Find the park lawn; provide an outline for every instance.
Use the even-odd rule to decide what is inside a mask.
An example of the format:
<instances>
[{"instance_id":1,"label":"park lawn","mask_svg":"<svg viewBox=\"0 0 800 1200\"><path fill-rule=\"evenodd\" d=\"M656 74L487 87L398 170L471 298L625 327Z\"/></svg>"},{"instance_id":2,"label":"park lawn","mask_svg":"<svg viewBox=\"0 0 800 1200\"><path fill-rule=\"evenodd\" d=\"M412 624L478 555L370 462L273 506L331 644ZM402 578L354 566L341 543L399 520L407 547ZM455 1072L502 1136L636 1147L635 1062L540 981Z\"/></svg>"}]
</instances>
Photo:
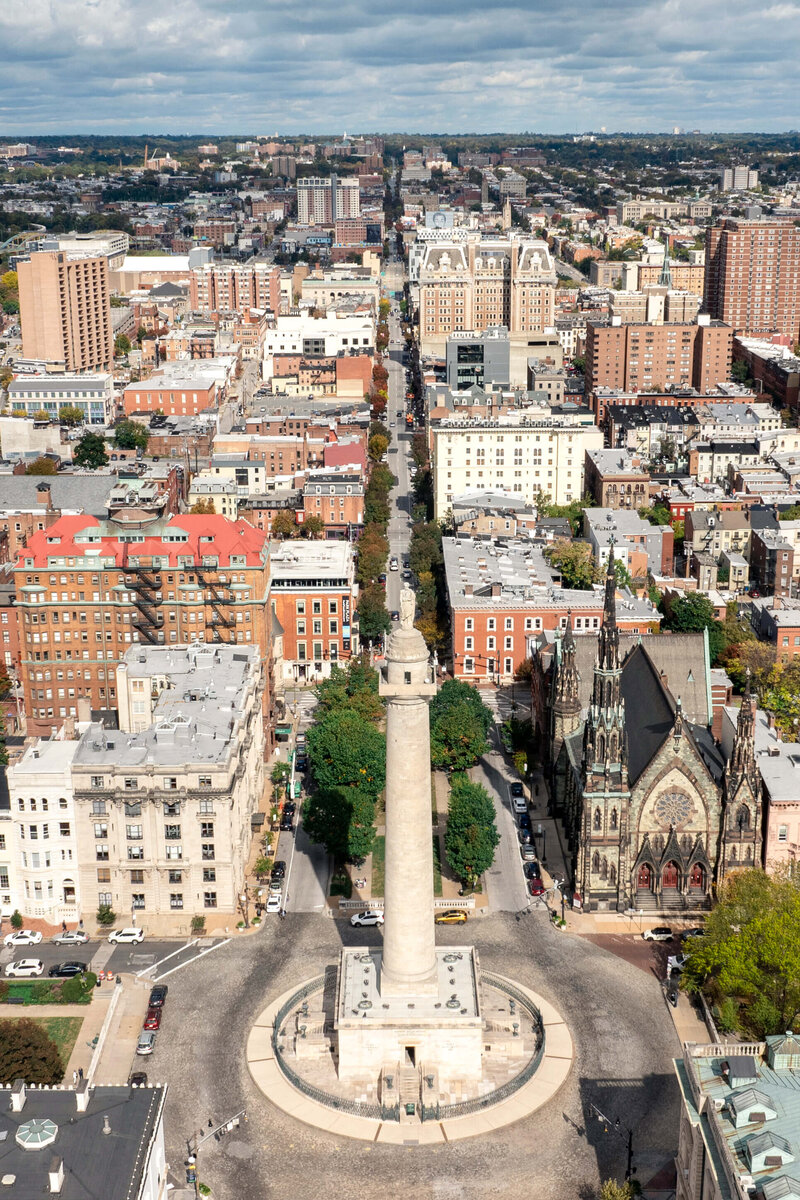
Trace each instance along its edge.
<instances>
[{"instance_id":1,"label":"park lawn","mask_svg":"<svg viewBox=\"0 0 800 1200\"><path fill-rule=\"evenodd\" d=\"M32 1019L38 1024L43 1025L48 1035L57 1045L62 1063L65 1071L85 1018L81 1017L37 1017Z\"/></svg>"},{"instance_id":2,"label":"park lawn","mask_svg":"<svg viewBox=\"0 0 800 1200\"><path fill-rule=\"evenodd\" d=\"M380 835L375 838L372 850L372 872L371 895L376 898L384 898L385 884L385 835Z\"/></svg>"}]
</instances>

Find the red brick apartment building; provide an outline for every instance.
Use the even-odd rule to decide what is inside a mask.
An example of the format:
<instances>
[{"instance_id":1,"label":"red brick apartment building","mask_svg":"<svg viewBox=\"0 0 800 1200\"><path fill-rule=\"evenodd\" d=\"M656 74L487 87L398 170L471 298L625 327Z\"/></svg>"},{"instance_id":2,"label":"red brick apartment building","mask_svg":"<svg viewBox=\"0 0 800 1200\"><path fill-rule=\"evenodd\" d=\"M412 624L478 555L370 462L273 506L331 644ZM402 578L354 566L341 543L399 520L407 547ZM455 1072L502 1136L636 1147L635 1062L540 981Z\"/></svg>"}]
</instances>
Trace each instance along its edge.
<instances>
[{"instance_id":1,"label":"red brick apartment building","mask_svg":"<svg viewBox=\"0 0 800 1200\"><path fill-rule=\"evenodd\" d=\"M732 217L723 219L706 231L706 266L704 304L709 314L740 332L753 335L784 334L796 342L800 337L800 229L792 219L746 220Z\"/></svg>"},{"instance_id":2,"label":"red brick apartment building","mask_svg":"<svg viewBox=\"0 0 800 1200\"><path fill-rule=\"evenodd\" d=\"M598 388L610 388L633 392L672 386L692 387L704 391L729 378L732 353L732 330L729 325L700 316L697 323L654 325L644 323L611 325L602 325L589 321L587 325L586 350L586 391L593 392Z\"/></svg>"},{"instance_id":3,"label":"red brick apartment building","mask_svg":"<svg viewBox=\"0 0 800 1200\"><path fill-rule=\"evenodd\" d=\"M89 516L64 516L48 529L35 533L19 556L14 572L20 633L20 669L29 734L46 736L76 712L79 698L87 698L93 709L113 708L116 703L115 670L127 649L136 642L164 645L202 641L258 644L264 659L270 661L270 623L266 614L269 583L269 543L265 534L244 521L232 521L222 516L190 514L135 523L126 521L101 521ZM270 687L264 713L269 717Z\"/></svg>"}]
</instances>

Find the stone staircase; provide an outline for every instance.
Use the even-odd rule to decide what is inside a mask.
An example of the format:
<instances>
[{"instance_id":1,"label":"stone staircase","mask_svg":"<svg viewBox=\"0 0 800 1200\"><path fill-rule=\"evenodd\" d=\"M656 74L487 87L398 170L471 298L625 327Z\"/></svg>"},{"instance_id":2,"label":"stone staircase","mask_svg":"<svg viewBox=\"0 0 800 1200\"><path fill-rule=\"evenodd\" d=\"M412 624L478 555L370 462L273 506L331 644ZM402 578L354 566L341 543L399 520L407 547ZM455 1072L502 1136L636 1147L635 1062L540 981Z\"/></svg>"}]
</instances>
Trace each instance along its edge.
<instances>
[{"instance_id":1,"label":"stone staircase","mask_svg":"<svg viewBox=\"0 0 800 1200\"><path fill-rule=\"evenodd\" d=\"M687 915L694 911L700 911L709 907L702 893L697 893L697 900L692 896L687 897L681 894L677 888L663 888L660 899L648 889L641 889L637 890L635 901L635 908L647 913L666 913L674 915Z\"/></svg>"},{"instance_id":2,"label":"stone staircase","mask_svg":"<svg viewBox=\"0 0 800 1200\"><path fill-rule=\"evenodd\" d=\"M413 1104L415 1108L415 1116L419 1115L420 1095L420 1075L418 1067L402 1066L399 1072L399 1086L398 1090L401 1114L405 1115L405 1104Z\"/></svg>"}]
</instances>

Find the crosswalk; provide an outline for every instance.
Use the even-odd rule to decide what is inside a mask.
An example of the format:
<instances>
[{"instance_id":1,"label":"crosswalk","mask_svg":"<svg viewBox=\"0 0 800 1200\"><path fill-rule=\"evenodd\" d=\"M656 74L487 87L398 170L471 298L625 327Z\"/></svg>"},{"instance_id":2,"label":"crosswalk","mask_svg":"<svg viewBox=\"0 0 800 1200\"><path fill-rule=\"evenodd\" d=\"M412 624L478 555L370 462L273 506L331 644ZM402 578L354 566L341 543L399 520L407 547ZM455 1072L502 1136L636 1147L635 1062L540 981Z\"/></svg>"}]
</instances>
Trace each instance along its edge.
<instances>
[{"instance_id":1,"label":"crosswalk","mask_svg":"<svg viewBox=\"0 0 800 1200\"><path fill-rule=\"evenodd\" d=\"M514 704L516 704L516 716L521 719L527 719L530 714L529 695L521 687L516 689L513 698L510 690L500 690L493 688L480 688L479 692L484 703L492 712L497 722L502 723L509 719L514 711Z\"/></svg>"},{"instance_id":2,"label":"crosswalk","mask_svg":"<svg viewBox=\"0 0 800 1200\"><path fill-rule=\"evenodd\" d=\"M304 728L313 722L313 716L317 706L317 700L312 687L287 690L285 696L287 713L297 712L298 720L298 728Z\"/></svg>"}]
</instances>

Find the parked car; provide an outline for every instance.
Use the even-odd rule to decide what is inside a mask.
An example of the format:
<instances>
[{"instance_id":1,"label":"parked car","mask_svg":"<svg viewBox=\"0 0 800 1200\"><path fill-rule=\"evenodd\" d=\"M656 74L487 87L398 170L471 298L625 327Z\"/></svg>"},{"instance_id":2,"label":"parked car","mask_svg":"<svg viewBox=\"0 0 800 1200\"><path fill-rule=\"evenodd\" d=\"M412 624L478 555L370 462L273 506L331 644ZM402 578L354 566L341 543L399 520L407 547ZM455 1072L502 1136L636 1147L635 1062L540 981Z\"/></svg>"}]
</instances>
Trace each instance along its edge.
<instances>
[{"instance_id":1,"label":"parked car","mask_svg":"<svg viewBox=\"0 0 800 1200\"><path fill-rule=\"evenodd\" d=\"M292 815L284 813L281 818L280 825L280 830L284 832L291 832L294 828L294 823Z\"/></svg>"},{"instance_id":2,"label":"parked car","mask_svg":"<svg viewBox=\"0 0 800 1200\"><path fill-rule=\"evenodd\" d=\"M143 1087L147 1085L148 1077L146 1073L137 1071L131 1074L128 1081L129 1086Z\"/></svg>"},{"instance_id":3,"label":"parked car","mask_svg":"<svg viewBox=\"0 0 800 1200\"><path fill-rule=\"evenodd\" d=\"M706 933L705 927L693 927L682 931L681 930L680 937L682 941L690 941L695 939L704 937Z\"/></svg>"},{"instance_id":4,"label":"parked car","mask_svg":"<svg viewBox=\"0 0 800 1200\"><path fill-rule=\"evenodd\" d=\"M9 963L5 968L5 977L16 978L39 976L43 973L44 968L41 960L23 959L16 962Z\"/></svg>"},{"instance_id":5,"label":"parked car","mask_svg":"<svg viewBox=\"0 0 800 1200\"><path fill-rule=\"evenodd\" d=\"M520 845L520 853L523 861L532 861L538 858L536 847L533 841L530 841Z\"/></svg>"},{"instance_id":6,"label":"parked car","mask_svg":"<svg viewBox=\"0 0 800 1200\"><path fill-rule=\"evenodd\" d=\"M527 813L519 814L518 823L519 828L525 830L532 831L532 823L529 814Z\"/></svg>"},{"instance_id":7,"label":"parked car","mask_svg":"<svg viewBox=\"0 0 800 1200\"><path fill-rule=\"evenodd\" d=\"M156 1037L156 1032L151 1030L142 1030L139 1036L136 1049L136 1054L144 1056L152 1054L154 1048Z\"/></svg>"},{"instance_id":8,"label":"parked car","mask_svg":"<svg viewBox=\"0 0 800 1200\"><path fill-rule=\"evenodd\" d=\"M413 579L413 573L409 570L403 570L401 578L405 581L410 583Z\"/></svg>"},{"instance_id":9,"label":"parked car","mask_svg":"<svg viewBox=\"0 0 800 1200\"><path fill-rule=\"evenodd\" d=\"M144 931L138 927L129 927L118 930L115 930L110 933L107 940L112 944L134 944L141 943L144 938Z\"/></svg>"},{"instance_id":10,"label":"parked car","mask_svg":"<svg viewBox=\"0 0 800 1200\"><path fill-rule=\"evenodd\" d=\"M275 895L280 895L283 889L283 879L274 879L276 880L271 880L268 886L268 892L270 896Z\"/></svg>"},{"instance_id":11,"label":"parked car","mask_svg":"<svg viewBox=\"0 0 800 1200\"><path fill-rule=\"evenodd\" d=\"M386 573L381 573L378 577L378 581L385 589L386 583L387 578Z\"/></svg>"},{"instance_id":12,"label":"parked car","mask_svg":"<svg viewBox=\"0 0 800 1200\"><path fill-rule=\"evenodd\" d=\"M510 793L513 798L524 797L524 789L522 783L517 781L511 783L510 788Z\"/></svg>"},{"instance_id":13,"label":"parked car","mask_svg":"<svg viewBox=\"0 0 800 1200\"><path fill-rule=\"evenodd\" d=\"M524 862L523 867L524 876L528 879L540 878L541 874L540 863L535 860Z\"/></svg>"},{"instance_id":14,"label":"parked car","mask_svg":"<svg viewBox=\"0 0 800 1200\"><path fill-rule=\"evenodd\" d=\"M642 936L644 940L660 942L672 941L674 935L672 929L666 926L659 926L643 931Z\"/></svg>"},{"instance_id":15,"label":"parked car","mask_svg":"<svg viewBox=\"0 0 800 1200\"><path fill-rule=\"evenodd\" d=\"M158 1008L149 1008L146 1014L143 1026L144 1030L158 1030L160 1027L162 1014L162 1010L159 1006Z\"/></svg>"},{"instance_id":16,"label":"parked car","mask_svg":"<svg viewBox=\"0 0 800 1200\"><path fill-rule=\"evenodd\" d=\"M49 970L48 975L52 978L70 978L86 972L88 968L86 963L74 961L69 961L53 965Z\"/></svg>"},{"instance_id":17,"label":"parked car","mask_svg":"<svg viewBox=\"0 0 800 1200\"><path fill-rule=\"evenodd\" d=\"M81 945L87 943L89 939L87 934L81 930L63 932L57 935L52 939L52 943L60 946Z\"/></svg>"},{"instance_id":18,"label":"parked car","mask_svg":"<svg viewBox=\"0 0 800 1200\"><path fill-rule=\"evenodd\" d=\"M284 860L276 860L273 865L271 873L271 881L277 881L284 879L286 872L286 864Z\"/></svg>"},{"instance_id":19,"label":"parked car","mask_svg":"<svg viewBox=\"0 0 800 1200\"><path fill-rule=\"evenodd\" d=\"M681 974L688 962L688 955L683 954L679 955L672 955L667 958L667 970L668 974Z\"/></svg>"},{"instance_id":20,"label":"parked car","mask_svg":"<svg viewBox=\"0 0 800 1200\"><path fill-rule=\"evenodd\" d=\"M295 739L295 747L297 751L305 751L307 743L306 733L298 732Z\"/></svg>"},{"instance_id":21,"label":"parked car","mask_svg":"<svg viewBox=\"0 0 800 1200\"><path fill-rule=\"evenodd\" d=\"M266 914L276 914L280 913L282 905L282 896L280 891L269 894L266 905Z\"/></svg>"},{"instance_id":22,"label":"parked car","mask_svg":"<svg viewBox=\"0 0 800 1200\"><path fill-rule=\"evenodd\" d=\"M393 610L390 615L391 622L399 622L400 618L399 611Z\"/></svg>"},{"instance_id":23,"label":"parked car","mask_svg":"<svg viewBox=\"0 0 800 1200\"><path fill-rule=\"evenodd\" d=\"M41 943L43 934L39 931L23 929L7 934L4 939L4 945L9 946L14 946L35 945Z\"/></svg>"},{"instance_id":24,"label":"parked car","mask_svg":"<svg viewBox=\"0 0 800 1200\"><path fill-rule=\"evenodd\" d=\"M541 879L537 877L529 881L529 890L532 897L540 897L544 895L545 889Z\"/></svg>"},{"instance_id":25,"label":"parked car","mask_svg":"<svg viewBox=\"0 0 800 1200\"><path fill-rule=\"evenodd\" d=\"M148 1002L148 1009L163 1007L168 993L168 985L156 985L151 990Z\"/></svg>"},{"instance_id":26,"label":"parked car","mask_svg":"<svg viewBox=\"0 0 800 1200\"><path fill-rule=\"evenodd\" d=\"M528 828L521 827L517 830L518 840L521 845L524 845L532 842L532 831Z\"/></svg>"},{"instance_id":27,"label":"parked car","mask_svg":"<svg viewBox=\"0 0 800 1200\"><path fill-rule=\"evenodd\" d=\"M444 910L437 913L435 919L435 924L464 924L468 919L466 911L459 909L452 910Z\"/></svg>"},{"instance_id":28,"label":"parked car","mask_svg":"<svg viewBox=\"0 0 800 1200\"><path fill-rule=\"evenodd\" d=\"M304 752L297 752L295 759L295 768L299 771L305 771L308 767L308 755Z\"/></svg>"},{"instance_id":29,"label":"parked car","mask_svg":"<svg viewBox=\"0 0 800 1200\"><path fill-rule=\"evenodd\" d=\"M384 916L383 912L375 910L368 910L363 912L351 915L351 927L371 926L382 925L384 922Z\"/></svg>"},{"instance_id":30,"label":"parked car","mask_svg":"<svg viewBox=\"0 0 800 1200\"><path fill-rule=\"evenodd\" d=\"M389 570L393 572L399 570L399 564L398 560L396 556L391 556L389 563Z\"/></svg>"}]
</instances>

